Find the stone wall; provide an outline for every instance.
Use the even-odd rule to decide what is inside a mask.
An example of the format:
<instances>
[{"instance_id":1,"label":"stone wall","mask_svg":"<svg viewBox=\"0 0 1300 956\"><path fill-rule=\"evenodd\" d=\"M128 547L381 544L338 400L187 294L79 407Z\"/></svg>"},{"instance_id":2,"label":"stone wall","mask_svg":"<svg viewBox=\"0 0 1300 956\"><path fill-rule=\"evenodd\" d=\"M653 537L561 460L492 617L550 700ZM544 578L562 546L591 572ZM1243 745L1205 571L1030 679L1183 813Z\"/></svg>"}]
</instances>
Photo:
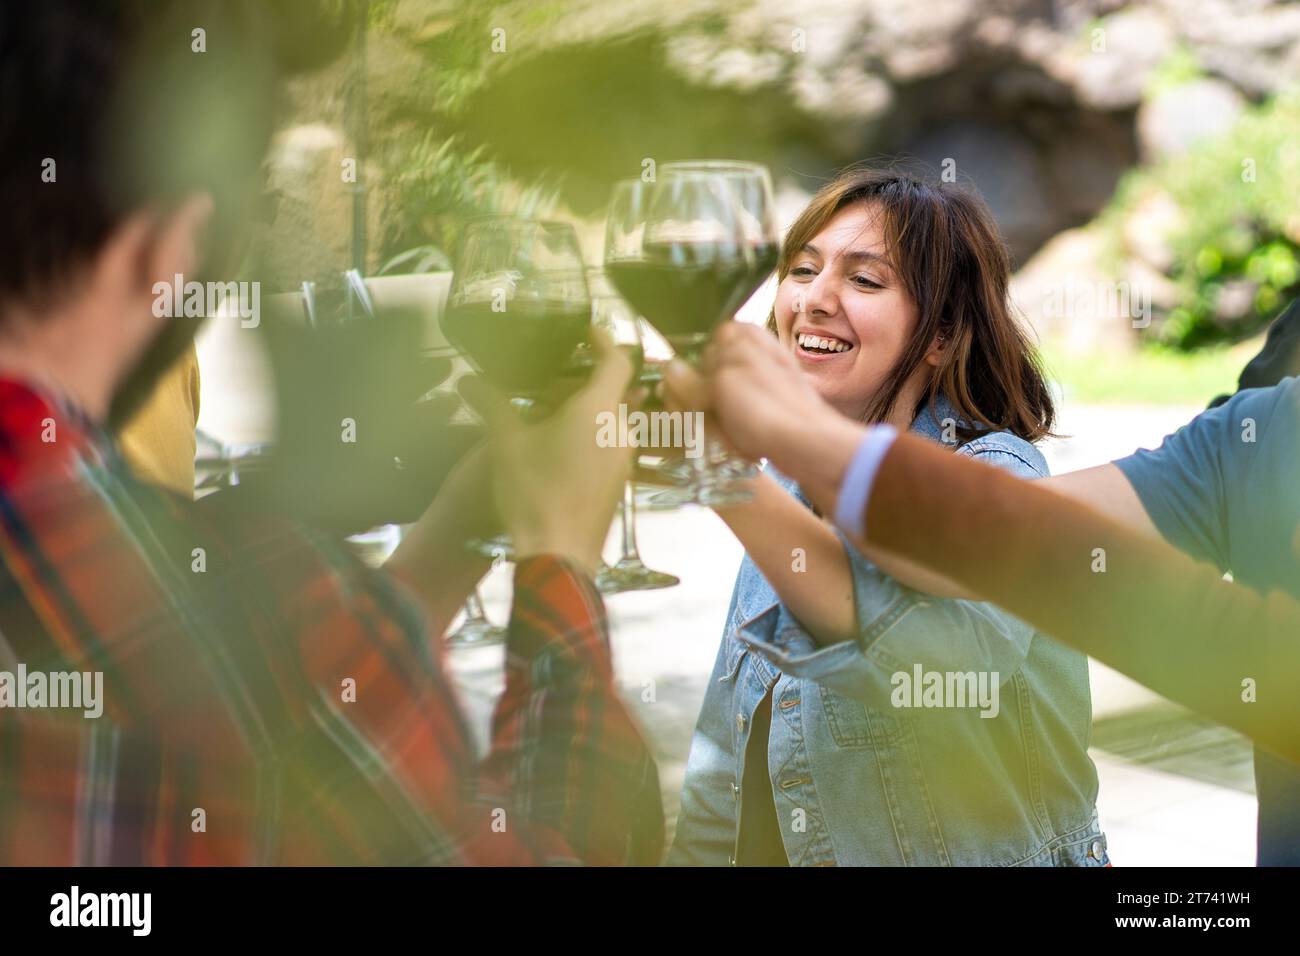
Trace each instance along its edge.
<instances>
[{"instance_id":1,"label":"stone wall","mask_svg":"<svg viewBox=\"0 0 1300 956\"><path fill-rule=\"evenodd\" d=\"M376 0L368 38L367 109L371 160L366 170L371 268L392 250L392 226L408 211L394 168L402 165L402 146L425 131L458 136L466 149L481 144L518 180L554 175L566 214L598 218L610 181L639 172L642 160L714 155L756 158L772 166L786 208L794 209L834 169L856 160L908 155L937 167L947 159L991 204L1017 263L1026 264L1056 236L1086 225L1108 201L1122 173L1227 129L1246 103L1267 96L1300 76L1300 7L1267 0L834 0L566 0L465 4L437 0ZM352 192L338 175L340 161L356 152L343 122L354 64L345 62L294 86L294 115L275 155L275 181L282 194L281 217L266 246L278 272L318 278L348 264ZM1200 65L1193 83L1160 82L1180 56ZM1054 246L1080 251L1083 240Z\"/></svg>"}]
</instances>

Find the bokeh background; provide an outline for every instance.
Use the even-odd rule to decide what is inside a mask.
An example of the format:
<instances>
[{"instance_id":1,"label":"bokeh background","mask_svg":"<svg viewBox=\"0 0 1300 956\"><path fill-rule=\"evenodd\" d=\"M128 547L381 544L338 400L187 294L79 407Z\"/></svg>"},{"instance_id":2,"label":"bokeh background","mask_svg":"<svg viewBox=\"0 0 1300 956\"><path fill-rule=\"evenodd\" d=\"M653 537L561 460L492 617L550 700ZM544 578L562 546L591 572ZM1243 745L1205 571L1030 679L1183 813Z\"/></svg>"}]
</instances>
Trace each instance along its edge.
<instances>
[{"instance_id":1,"label":"bokeh background","mask_svg":"<svg viewBox=\"0 0 1300 956\"><path fill-rule=\"evenodd\" d=\"M784 225L833 171L850 162L906 157L974 184L989 202L1015 259L1014 301L1035 331L1062 400L1062 437L1044 447L1055 472L1086 467L1152 444L1233 385L1269 321L1300 289L1300 5L1270 0L555 0L341 0L324 8L342 27L362 22L349 53L323 72L292 81L288 116L276 140L268 172L277 214L256 236L256 257L276 288L292 290L308 279L330 288L349 266L371 275L446 270L464 219L491 211L543 215L575 221L591 261L599 261L604 205L612 181L641 174L644 163L699 157L745 158L771 167ZM1249 748L1237 735L1197 719L1098 666L1094 671L1094 755L1102 772L1101 811L1116 864L1251 864L1254 852L1254 807ZM687 742L716 648L740 549L714 515L694 509L641 517L642 552L648 563L684 578L676 590L611 597L620 680L656 743L670 816L674 814ZM230 441L234 409L259 401L230 376L204 374L202 427ZM500 651L484 647L455 655L467 698L481 722L499 681ZM503 620L509 601L509 569L498 569L484 585L489 614ZM220 336L204 336L199 351L204 368L222 368ZM745 309L747 319L767 313L766 288ZM339 174L354 159L356 182Z\"/></svg>"}]
</instances>

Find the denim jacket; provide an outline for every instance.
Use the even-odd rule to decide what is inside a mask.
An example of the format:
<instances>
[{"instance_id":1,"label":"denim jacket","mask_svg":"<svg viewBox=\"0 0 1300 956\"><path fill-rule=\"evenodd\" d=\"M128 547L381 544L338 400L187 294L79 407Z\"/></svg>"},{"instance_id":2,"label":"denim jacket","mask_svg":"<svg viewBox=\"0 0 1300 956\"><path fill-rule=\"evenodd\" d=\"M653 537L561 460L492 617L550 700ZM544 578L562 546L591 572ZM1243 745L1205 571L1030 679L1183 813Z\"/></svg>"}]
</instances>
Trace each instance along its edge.
<instances>
[{"instance_id":1,"label":"denim jacket","mask_svg":"<svg viewBox=\"0 0 1300 956\"><path fill-rule=\"evenodd\" d=\"M1008 613L987 603L933 597L910 589L884 574L841 537L850 559L858 624L856 639L820 648L785 606L748 556L741 563L721 644L691 744L670 865L734 865L746 747L755 710L770 689L772 696L767 768L787 859L794 865L1107 865L1109 861L1095 814L1097 776L1087 750L1092 721L1086 657L1055 642ZM1007 432L985 433L959 447L958 452L1029 479L1047 475L1046 461L1033 445ZM911 431L943 442L946 422L957 417L942 396L918 415ZM807 506L796 484L768 468L777 480ZM976 706L975 681L984 678L984 706Z\"/></svg>"}]
</instances>

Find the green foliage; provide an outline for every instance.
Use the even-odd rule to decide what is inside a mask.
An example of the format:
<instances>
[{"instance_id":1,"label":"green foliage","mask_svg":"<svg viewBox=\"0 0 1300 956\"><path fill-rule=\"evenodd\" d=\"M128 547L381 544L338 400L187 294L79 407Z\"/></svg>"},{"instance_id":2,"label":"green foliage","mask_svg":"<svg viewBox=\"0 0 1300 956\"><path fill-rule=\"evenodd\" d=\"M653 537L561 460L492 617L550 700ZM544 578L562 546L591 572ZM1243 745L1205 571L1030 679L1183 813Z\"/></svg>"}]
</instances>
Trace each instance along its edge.
<instances>
[{"instance_id":1,"label":"green foliage","mask_svg":"<svg viewBox=\"0 0 1300 956\"><path fill-rule=\"evenodd\" d=\"M1184 154L1127 175L1102 220L1108 236L1112 261L1126 258L1123 225L1140 203L1159 194L1172 199L1180 211L1179 225L1165 238L1174 261L1167 273L1178 289L1178 304L1155 318L1144 337L1176 349L1187 350L1214 343L1238 341L1264 327L1288 300L1300 292L1300 140L1300 90L1292 90L1247 110L1228 136L1199 144Z\"/></svg>"},{"instance_id":2,"label":"green foliage","mask_svg":"<svg viewBox=\"0 0 1300 956\"><path fill-rule=\"evenodd\" d=\"M431 12L438 8L446 17L433 20L417 39L401 34L402 43L410 43L428 72L421 76L418 95L410 87L371 90L372 97L387 97L404 107L396 112L411 121L372 130L374 148L390 189L378 246L382 272L427 271L448 268L464 221L487 215L545 216L555 204L555 187L547 180L520 184L481 147L470 149L451 131L468 101L486 82L495 58L490 40L493 28L514 23L507 15L508 0L459 0L451 4L428 3ZM379 32L403 34L395 16L396 0L372 0L370 27ZM557 18L560 4L547 4L527 12L528 22Z\"/></svg>"},{"instance_id":3,"label":"green foliage","mask_svg":"<svg viewBox=\"0 0 1300 956\"><path fill-rule=\"evenodd\" d=\"M455 248L462 225L467 220L487 215L515 215L529 218L546 216L555 204L555 189L547 183L536 183L520 187L513 184L498 165L486 157L482 147L464 151L456 137L443 138L428 132L409 149L388 157L399 200L384 240L384 254L390 258L381 271L394 271L393 256L410 265L421 261L431 268L444 268ZM422 255L402 258L422 250Z\"/></svg>"},{"instance_id":4,"label":"green foliage","mask_svg":"<svg viewBox=\"0 0 1300 956\"><path fill-rule=\"evenodd\" d=\"M1152 72L1145 89L1145 94L1149 96L1156 95L1171 88L1182 85L1204 76L1204 72L1195 54L1185 46L1179 44Z\"/></svg>"},{"instance_id":5,"label":"green foliage","mask_svg":"<svg viewBox=\"0 0 1300 956\"><path fill-rule=\"evenodd\" d=\"M529 40L563 19L573 5L567 0L531 0L521 3L516 0L424 0L424 7L441 9L444 20L439 23L444 29L427 31L417 43L422 56L432 68L431 87L422 90L432 111L444 117L454 117L487 82L493 69L505 63L508 59L493 50L493 31L499 28L506 31L507 50L513 55L528 48ZM372 11L371 24L390 32L399 31L392 9L397 0L371 0L380 4L381 12Z\"/></svg>"},{"instance_id":6,"label":"green foliage","mask_svg":"<svg viewBox=\"0 0 1300 956\"><path fill-rule=\"evenodd\" d=\"M452 260L440 247L431 245L422 245L411 248L392 257L378 271L378 275L395 274L405 275L452 270Z\"/></svg>"}]
</instances>

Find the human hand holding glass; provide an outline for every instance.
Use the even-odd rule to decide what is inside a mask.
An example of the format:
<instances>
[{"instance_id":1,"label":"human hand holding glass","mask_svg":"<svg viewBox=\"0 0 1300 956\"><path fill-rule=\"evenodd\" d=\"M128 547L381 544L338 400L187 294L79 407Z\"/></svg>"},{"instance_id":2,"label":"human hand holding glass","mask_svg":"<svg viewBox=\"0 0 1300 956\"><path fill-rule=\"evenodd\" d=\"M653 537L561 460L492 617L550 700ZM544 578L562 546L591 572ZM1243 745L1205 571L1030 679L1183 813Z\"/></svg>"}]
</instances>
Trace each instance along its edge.
<instances>
[{"instance_id":1,"label":"human hand holding glass","mask_svg":"<svg viewBox=\"0 0 1300 956\"><path fill-rule=\"evenodd\" d=\"M579 243L571 225L551 221L490 216L468 224L459 246L455 273L441 327L446 338L488 382L524 414L541 416L581 383L585 369L579 358L590 329L591 305ZM507 533L488 538L474 538L467 543L471 551L496 560L512 556L516 547Z\"/></svg>"},{"instance_id":2,"label":"human hand holding glass","mask_svg":"<svg viewBox=\"0 0 1300 956\"><path fill-rule=\"evenodd\" d=\"M704 162L664 165L657 182L630 180L615 185L606 228L605 257L607 273L627 301L653 324L686 360L695 360L715 325L730 318L770 272L776 257L775 226L771 208L770 183L765 169L748 164ZM704 458L691 458L690 500L712 506L739 503L750 494L736 486L736 479L752 475L752 466L727 459L716 442L708 444Z\"/></svg>"}]
</instances>

